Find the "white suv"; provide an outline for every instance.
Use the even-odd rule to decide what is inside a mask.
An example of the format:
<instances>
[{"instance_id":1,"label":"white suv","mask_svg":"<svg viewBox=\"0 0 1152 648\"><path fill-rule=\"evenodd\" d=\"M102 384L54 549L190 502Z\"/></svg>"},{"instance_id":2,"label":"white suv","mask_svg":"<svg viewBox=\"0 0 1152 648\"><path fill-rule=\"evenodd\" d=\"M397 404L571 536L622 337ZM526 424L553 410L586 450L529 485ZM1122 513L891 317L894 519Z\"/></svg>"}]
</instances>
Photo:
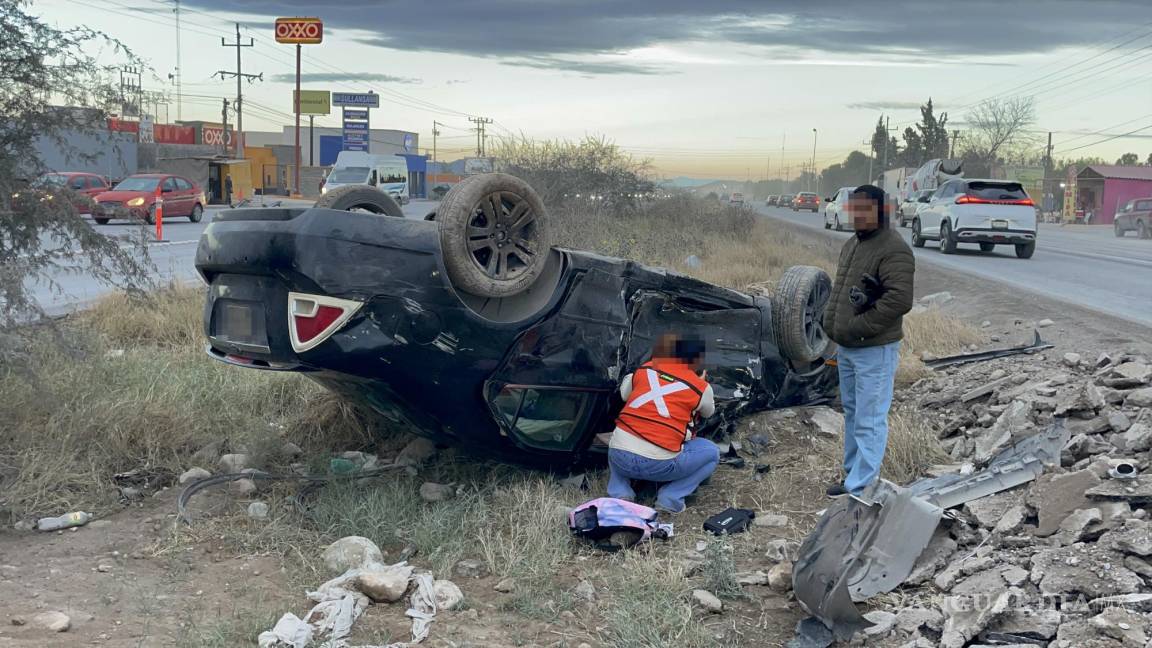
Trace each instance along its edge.
<instances>
[{"instance_id":1,"label":"white suv","mask_svg":"<svg viewBox=\"0 0 1152 648\"><path fill-rule=\"evenodd\" d=\"M850 230L854 228L850 218L846 212L847 201L856 187L842 187L837 192L834 197L827 201L824 211L824 228L840 231L846 226Z\"/></svg>"},{"instance_id":2,"label":"white suv","mask_svg":"<svg viewBox=\"0 0 1152 648\"><path fill-rule=\"evenodd\" d=\"M940 186L931 197L930 202L917 212L912 225L912 242L915 247L923 247L926 240L940 240L940 250L946 254L955 253L958 243L978 243L982 252L990 252L998 245L1014 245L1017 257L1024 259L1031 258L1035 250L1037 227L1036 211L1033 203L1019 182L1004 180L954 179Z\"/></svg>"}]
</instances>

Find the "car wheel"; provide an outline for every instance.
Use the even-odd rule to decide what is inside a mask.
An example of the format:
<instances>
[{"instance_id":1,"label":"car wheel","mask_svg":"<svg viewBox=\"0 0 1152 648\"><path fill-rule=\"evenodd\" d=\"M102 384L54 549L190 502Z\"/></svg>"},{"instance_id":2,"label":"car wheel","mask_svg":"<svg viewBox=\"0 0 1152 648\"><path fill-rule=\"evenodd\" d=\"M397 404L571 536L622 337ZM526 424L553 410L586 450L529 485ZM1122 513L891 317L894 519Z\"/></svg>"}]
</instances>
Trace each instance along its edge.
<instances>
[{"instance_id":1,"label":"car wheel","mask_svg":"<svg viewBox=\"0 0 1152 648\"><path fill-rule=\"evenodd\" d=\"M1114 235L1117 237L1125 237L1126 231L1119 222L1114 222Z\"/></svg>"},{"instance_id":2,"label":"car wheel","mask_svg":"<svg viewBox=\"0 0 1152 648\"><path fill-rule=\"evenodd\" d=\"M1028 259L1033 256L1035 249L1035 241L1024 244L1016 244L1015 247L1016 257L1023 259Z\"/></svg>"},{"instance_id":3,"label":"car wheel","mask_svg":"<svg viewBox=\"0 0 1152 648\"><path fill-rule=\"evenodd\" d=\"M831 229L831 225L825 218L824 225L824 227L827 231L827 229Z\"/></svg>"},{"instance_id":4,"label":"car wheel","mask_svg":"<svg viewBox=\"0 0 1152 648\"><path fill-rule=\"evenodd\" d=\"M156 207L155 203L151 205L147 211L145 218L145 222L150 225L154 225L156 222Z\"/></svg>"},{"instance_id":5,"label":"car wheel","mask_svg":"<svg viewBox=\"0 0 1152 648\"><path fill-rule=\"evenodd\" d=\"M366 211L371 213L393 217L403 218L404 214L396 200L386 193L375 188L365 185L349 185L331 190L315 202L314 207L346 211Z\"/></svg>"},{"instance_id":6,"label":"car wheel","mask_svg":"<svg viewBox=\"0 0 1152 648\"><path fill-rule=\"evenodd\" d=\"M946 220L941 224L940 251L945 254L952 254L956 252L957 248L957 242L952 234L950 222Z\"/></svg>"},{"instance_id":7,"label":"car wheel","mask_svg":"<svg viewBox=\"0 0 1152 648\"><path fill-rule=\"evenodd\" d=\"M834 229L837 231L842 231L842 227L838 215L834 217Z\"/></svg>"},{"instance_id":8,"label":"car wheel","mask_svg":"<svg viewBox=\"0 0 1152 648\"><path fill-rule=\"evenodd\" d=\"M534 190L523 180L507 174L494 173L471 176L458 183L448 192L436 212L444 263L455 288L474 295L497 298L512 296L529 288L543 271L550 249L549 229L544 205Z\"/></svg>"},{"instance_id":9,"label":"car wheel","mask_svg":"<svg viewBox=\"0 0 1152 648\"><path fill-rule=\"evenodd\" d=\"M995 243L981 242L979 245L981 251L986 253L988 252L992 252L996 247Z\"/></svg>"},{"instance_id":10,"label":"car wheel","mask_svg":"<svg viewBox=\"0 0 1152 648\"><path fill-rule=\"evenodd\" d=\"M1152 238L1152 230L1149 229L1149 224L1145 221L1142 220L1137 223L1138 238L1143 239L1147 239Z\"/></svg>"},{"instance_id":11,"label":"car wheel","mask_svg":"<svg viewBox=\"0 0 1152 648\"><path fill-rule=\"evenodd\" d=\"M821 268L810 266L792 266L786 271L777 285L773 299L773 323L779 348L784 356L796 362L812 362L822 358L830 342L822 326L824 311L831 294L832 283L830 277Z\"/></svg>"},{"instance_id":12,"label":"car wheel","mask_svg":"<svg viewBox=\"0 0 1152 648\"><path fill-rule=\"evenodd\" d=\"M101 225L107 225L110 219L106 218L98 218L94 217L93 219L96 224Z\"/></svg>"},{"instance_id":13,"label":"car wheel","mask_svg":"<svg viewBox=\"0 0 1152 648\"><path fill-rule=\"evenodd\" d=\"M196 204L193 209L189 216L189 220L193 223L197 223L201 222L203 214L203 209L200 204Z\"/></svg>"},{"instance_id":14,"label":"car wheel","mask_svg":"<svg viewBox=\"0 0 1152 648\"><path fill-rule=\"evenodd\" d=\"M911 239L913 247L923 248L925 244L925 240L922 238L920 221L918 219L914 219L912 223L912 232Z\"/></svg>"}]
</instances>

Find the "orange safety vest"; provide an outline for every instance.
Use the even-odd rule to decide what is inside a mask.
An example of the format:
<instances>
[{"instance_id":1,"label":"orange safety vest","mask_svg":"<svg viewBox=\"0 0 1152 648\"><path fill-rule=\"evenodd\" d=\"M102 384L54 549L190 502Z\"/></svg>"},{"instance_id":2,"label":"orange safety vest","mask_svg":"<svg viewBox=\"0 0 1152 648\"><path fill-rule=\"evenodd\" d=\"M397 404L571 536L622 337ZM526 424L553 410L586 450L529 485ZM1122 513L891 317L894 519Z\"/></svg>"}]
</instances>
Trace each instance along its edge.
<instances>
[{"instance_id":1,"label":"orange safety vest","mask_svg":"<svg viewBox=\"0 0 1152 648\"><path fill-rule=\"evenodd\" d=\"M617 420L619 427L655 445L672 452L679 452L686 439L688 429L708 383L683 363L668 362L650 363L640 366L633 374L633 389Z\"/></svg>"}]
</instances>

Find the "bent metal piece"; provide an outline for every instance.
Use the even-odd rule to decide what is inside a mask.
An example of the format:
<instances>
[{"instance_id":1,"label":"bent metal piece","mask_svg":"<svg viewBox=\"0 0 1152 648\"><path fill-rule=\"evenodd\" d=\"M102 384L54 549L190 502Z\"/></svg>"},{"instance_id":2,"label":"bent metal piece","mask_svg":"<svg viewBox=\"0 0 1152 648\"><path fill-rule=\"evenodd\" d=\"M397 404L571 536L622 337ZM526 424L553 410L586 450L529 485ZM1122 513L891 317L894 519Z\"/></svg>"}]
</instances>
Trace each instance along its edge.
<instances>
[{"instance_id":1,"label":"bent metal piece","mask_svg":"<svg viewBox=\"0 0 1152 648\"><path fill-rule=\"evenodd\" d=\"M930 368L937 369L1000 358L1015 355L1031 353L1041 350L1053 348L1053 345L1042 340L1038 331L1034 331L1034 343L1024 345L951 356L924 361L924 364Z\"/></svg>"},{"instance_id":2,"label":"bent metal piece","mask_svg":"<svg viewBox=\"0 0 1152 648\"><path fill-rule=\"evenodd\" d=\"M920 480L905 488L881 480L861 499L846 497L835 501L824 513L799 550L793 573L793 584L796 597L804 609L828 628L836 639L845 640L867 625L854 603L893 589L907 578L930 539L946 509L1031 481L1042 473L1045 465L1058 462L1060 452L1069 439L1069 432L1061 419L1045 430L1006 449L993 458L987 469L969 475L951 474L937 478ZM807 630L789 645L808 646L815 637Z\"/></svg>"}]
</instances>

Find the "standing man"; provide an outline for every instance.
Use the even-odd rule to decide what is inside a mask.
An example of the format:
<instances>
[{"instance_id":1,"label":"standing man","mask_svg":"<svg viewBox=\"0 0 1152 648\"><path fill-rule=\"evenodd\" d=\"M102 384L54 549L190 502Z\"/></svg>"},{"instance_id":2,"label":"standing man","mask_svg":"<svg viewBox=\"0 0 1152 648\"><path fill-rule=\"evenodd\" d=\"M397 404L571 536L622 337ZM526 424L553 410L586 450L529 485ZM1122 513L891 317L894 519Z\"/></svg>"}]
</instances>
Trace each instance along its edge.
<instances>
[{"instance_id":1,"label":"standing man","mask_svg":"<svg viewBox=\"0 0 1152 648\"><path fill-rule=\"evenodd\" d=\"M715 410L713 391L700 368L705 349L703 341L696 338L677 339L673 336L665 336L654 350L652 359L623 380L619 391L625 403L610 441L608 455L610 470L608 493L610 497L632 501L636 498L630 480L635 479L662 483L657 495L656 508L669 513L681 513L685 508L685 498L716 470L720 451L710 440L693 437L693 418L711 416Z\"/></svg>"},{"instance_id":2,"label":"standing man","mask_svg":"<svg viewBox=\"0 0 1152 648\"><path fill-rule=\"evenodd\" d=\"M835 281L824 319L825 330L838 345L839 384L845 419L843 482L830 487L827 492L831 498L847 494L857 495L878 479L887 444L888 428L887 418L893 395L895 373L898 366L903 317L913 305L914 254L896 230L890 228L884 192L872 184L856 188L848 200L848 209L855 232L842 248Z\"/></svg>"},{"instance_id":3,"label":"standing man","mask_svg":"<svg viewBox=\"0 0 1152 648\"><path fill-rule=\"evenodd\" d=\"M232 199L233 183L230 174L225 176L224 184L225 204L232 206Z\"/></svg>"}]
</instances>

